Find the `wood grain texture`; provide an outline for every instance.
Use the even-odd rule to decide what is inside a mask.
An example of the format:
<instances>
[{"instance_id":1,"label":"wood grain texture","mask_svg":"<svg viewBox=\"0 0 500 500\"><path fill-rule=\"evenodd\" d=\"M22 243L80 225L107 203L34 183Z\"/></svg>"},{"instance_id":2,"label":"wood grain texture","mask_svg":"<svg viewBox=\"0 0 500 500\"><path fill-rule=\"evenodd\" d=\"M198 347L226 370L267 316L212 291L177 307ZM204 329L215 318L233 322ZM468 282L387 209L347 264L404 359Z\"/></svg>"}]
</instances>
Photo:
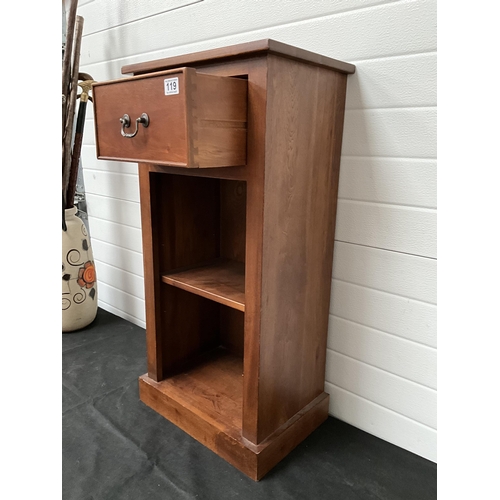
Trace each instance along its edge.
<instances>
[{"instance_id":1,"label":"wood grain texture","mask_svg":"<svg viewBox=\"0 0 500 500\"><path fill-rule=\"evenodd\" d=\"M167 175L154 173L152 178L157 192L158 201L155 207L155 216L158 220L159 231L154 235L159 242L159 259L163 273L179 269L199 266L220 256L219 179L214 179L180 175Z\"/></svg>"},{"instance_id":2,"label":"wood grain texture","mask_svg":"<svg viewBox=\"0 0 500 500\"><path fill-rule=\"evenodd\" d=\"M209 265L170 274L165 274L161 277L163 282L209 299L241 311L245 311L245 287L244 264L223 259Z\"/></svg>"},{"instance_id":3,"label":"wood grain texture","mask_svg":"<svg viewBox=\"0 0 500 500\"><path fill-rule=\"evenodd\" d=\"M161 70L180 65L198 64L208 60L211 62L216 61L220 62L238 57L272 54L320 66L331 68L344 73L354 73L356 69L354 65L302 49L271 39L264 39L262 40L254 41L205 51L135 64L127 65L122 68L122 73L125 74L131 73L138 74Z\"/></svg>"},{"instance_id":4,"label":"wood grain texture","mask_svg":"<svg viewBox=\"0 0 500 500\"><path fill-rule=\"evenodd\" d=\"M186 74L195 70L182 69L163 73L155 77L129 78L93 84L94 111L96 134L96 146L98 158L138 162L165 162L180 165L188 165L188 126L186 108L188 97L186 93ZM146 128L140 125L137 135L132 138L122 137L120 119L126 112L130 117L131 124L129 129L124 129L128 133L135 131L135 121L143 112L148 114L151 124ZM180 90L177 95L164 95L164 78L178 78Z\"/></svg>"},{"instance_id":5,"label":"wood grain texture","mask_svg":"<svg viewBox=\"0 0 500 500\"><path fill-rule=\"evenodd\" d=\"M238 262L245 263L246 232L246 211L247 207L246 198L246 182L241 182L221 179L220 184L220 256Z\"/></svg>"},{"instance_id":6,"label":"wood grain texture","mask_svg":"<svg viewBox=\"0 0 500 500\"><path fill-rule=\"evenodd\" d=\"M434 1L384 2L377 0L345 0L341 2L313 2L298 0L249 4L238 2L201 2L190 7L160 14L167 6L156 1L123 7L128 16L122 26L123 12L112 1L80 1L81 16L85 17L85 31L94 35L84 37L82 59L85 70L99 80L118 77L123 65L215 48L223 44L235 44L249 40L255 33L259 38L270 37L330 56L356 62L356 73L348 77L347 108L362 109L406 107L410 115L418 107L435 105L436 12ZM348 250L339 253L340 246L337 240L335 253L340 280L354 282L344 299L339 281L334 285L343 309L356 321L388 329L397 341L407 335L414 339L427 339L429 330L434 330L435 314L428 314L427 304L418 309L413 301L407 302L404 297L432 302L435 289L430 271L418 262L431 260L393 251L348 244ZM435 172L421 169L417 163L435 160L343 155L339 196L356 200L431 207ZM118 234L121 230L140 228L139 205L116 203L114 197L121 197L118 179L110 189L88 199L88 209L98 214L99 219L89 216L92 236L98 233L93 255L123 270L125 282L129 271L142 275L142 255L120 248L127 243ZM422 425L403 416L397 422L391 409L379 413L376 399L349 406L347 398L331 409L332 414L402 447L435 460L435 442L419 433ZM134 164L115 161L96 160L90 106L87 116L84 168L134 173L138 167ZM109 286L102 308L115 304L119 317L138 310L143 321L144 303ZM393 120L384 122L383 134L377 134L387 155L396 156L402 144L390 141L398 126ZM108 217L113 228L107 240L105 227L95 229L98 222ZM376 123L361 116L353 127L377 127ZM372 253L354 254L353 247L385 253L384 258L374 257ZM241 61L233 58L230 63L218 64L218 74L230 72L229 66ZM396 351L403 363L413 353L411 341L407 350ZM361 355L374 343L368 340L357 345ZM362 219L350 218L349 224L365 224L366 216L361 212ZM185 29L195 15L197 20L195 31ZM141 251L140 235L130 246ZM218 176L236 175L234 166ZM342 174L349 189L342 194ZM351 175L350 166L359 166ZM94 22L100 23L96 29L91 28ZM422 271L422 283L416 278ZM343 224L338 211L338 225ZM390 370L394 367L391 362L386 368ZM202 65L216 66L208 61ZM130 320L144 326L138 319ZM357 164L346 164L348 159Z\"/></svg>"},{"instance_id":7,"label":"wood grain texture","mask_svg":"<svg viewBox=\"0 0 500 500\"><path fill-rule=\"evenodd\" d=\"M144 212L150 218L142 225L155 228L150 237L154 251L144 253L146 270L152 261L156 263L156 271L162 275L163 284L153 290L157 318L148 331L155 349L162 349L162 355L148 354L149 365L157 367L155 372L163 374L155 380L160 380L179 371L195 357L221 344L243 356L243 317L228 313L223 306L229 306L243 312L245 306L245 203L246 197L245 182L233 180L221 180L212 176L178 175L186 171L172 170L170 174L151 165L144 166L147 172L149 199L145 194L140 200L147 205ZM209 261L216 265L201 267ZM161 363L161 373L158 367Z\"/></svg>"},{"instance_id":8,"label":"wood grain texture","mask_svg":"<svg viewBox=\"0 0 500 500\"><path fill-rule=\"evenodd\" d=\"M183 370L179 373L162 381L158 386L163 391L172 397L183 402L203 414L211 420L218 422L219 426L227 434L237 437L241 433L242 410L242 395L243 367L241 358L231 354L224 349L218 348L205 353L197 359L193 360L188 369Z\"/></svg>"},{"instance_id":9,"label":"wood grain texture","mask_svg":"<svg viewBox=\"0 0 500 500\"><path fill-rule=\"evenodd\" d=\"M157 199L157 192L150 182L150 175L147 164L140 164L139 170L143 251L144 273L146 332L147 358L148 375L154 380L162 380L164 376L162 336L161 334L160 269L158 255L158 241L155 237L159 230L158 220L154 215L154 209Z\"/></svg>"},{"instance_id":10,"label":"wood grain texture","mask_svg":"<svg viewBox=\"0 0 500 500\"><path fill-rule=\"evenodd\" d=\"M236 76L248 93L248 108L233 109L234 116L219 121L214 130L237 130L247 112L246 137L248 144L245 167L185 169L174 166L142 163L140 176L143 219L147 317L148 364L148 375L140 378L141 399L251 477L258 480L328 417L328 395L323 391L330 284L338 178L345 97L346 75L310 61L300 62L296 52L276 46L289 54L276 56L268 49L261 56L215 63L206 60L195 71L186 72L186 93L193 92L203 74L213 83L204 85L207 91L203 106L191 99L185 111L194 121L211 127L217 112L203 109L220 77ZM188 132L187 164L194 164L201 145Z\"/></svg>"},{"instance_id":11,"label":"wood grain texture","mask_svg":"<svg viewBox=\"0 0 500 500\"><path fill-rule=\"evenodd\" d=\"M219 346L220 316L219 312L220 304L184 290L162 283L160 294L161 319L160 328L158 334L161 338L164 379L176 374L187 366L198 356Z\"/></svg>"},{"instance_id":12,"label":"wood grain texture","mask_svg":"<svg viewBox=\"0 0 500 500\"><path fill-rule=\"evenodd\" d=\"M248 84L248 113L247 136L248 144L252 146L247 149L247 167L238 167L214 169L189 169L185 171L186 175L233 180L244 180L246 185L245 288L244 343L243 423L241 435L250 442L257 443L258 421L258 397L260 354L260 326L262 263L265 152L267 89L267 57L251 57L219 63L205 60L197 70L221 76L235 76L246 77ZM241 214L242 198L243 194L238 193L238 185L227 188L221 182L221 221L225 221L225 228L231 228L236 226L234 222L235 213ZM238 239L237 232L231 230L232 247L239 250L230 257L238 260L241 251L240 244L234 245L234 241ZM156 172L173 172L174 168L154 166ZM221 235L221 250L227 252L226 237ZM224 208L233 208L232 213Z\"/></svg>"},{"instance_id":13,"label":"wood grain texture","mask_svg":"<svg viewBox=\"0 0 500 500\"><path fill-rule=\"evenodd\" d=\"M219 343L228 351L243 360L244 356L244 324L245 314L242 312L236 309L228 307L220 307Z\"/></svg>"},{"instance_id":14,"label":"wood grain texture","mask_svg":"<svg viewBox=\"0 0 500 500\"><path fill-rule=\"evenodd\" d=\"M152 173L151 177L156 198L152 220L158 228L154 235L156 246L159 274L164 274L176 270L196 267L219 257L219 180ZM175 373L195 356L218 345L219 319L219 305L215 302L163 283L158 291L161 322L157 328L157 335L161 337L164 363L163 375Z\"/></svg>"},{"instance_id":15,"label":"wood grain texture","mask_svg":"<svg viewBox=\"0 0 500 500\"><path fill-rule=\"evenodd\" d=\"M143 402L172 422L254 480L259 480L324 421L328 415L328 394L322 393L258 447L244 439L238 426L241 409L237 391L241 378L238 368L242 366L235 357L217 354L209 363L193 370L188 374L182 374L159 383L144 375L139 380L140 397ZM213 382L217 384L218 393L213 390Z\"/></svg>"},{"instance_id":16,"label":"wood grain texture","mask_svg":"<svg viewBox=\"0 0 500 500\"><path fill-rule=\"evenodd\" d=\"M346 83L345 75L281 58L270 56L268 64L268 114L266 144L266 161L263 258L262 265L262 300L260 350L258 443L264 439L323 391L330 284L327 277L331 276L332 266L335 219Z\"/></svg>"},{"instance_id":17,"label":"wood grain texture","mask_svg":"<svg viewBox=\"0 0 500 500\"><path fill-rule=\"evenodd\" d=\"M162 164L191 168L201 168L244 165L246 160L247 83L244 79L228 78L197 73L194 68L180 68L151 74L108 81L93 85L97 156L104 159ZM122 136L120 119L125 113L129 115L131 123L124 131L130 135L136 128L135 119L146 112L150 121L148 127L139 126L137 136L129 138ZM166 95L164 80L177 77L177 93Z\"/></svg>"},{"instance_id":18,"label":"wood grain texture","mask_svg":"<svg viewBox=\"0 0 500 500\"><path fill-rule=\"evenodd\" d=\"M246 164L247 124L247 83L245 79L229 78L212 75L197 73L192 94L191 116L192 120L192 134L193 166L201 168L211 168L223 166L237 166Z\"/></svg>"}]
</instances>

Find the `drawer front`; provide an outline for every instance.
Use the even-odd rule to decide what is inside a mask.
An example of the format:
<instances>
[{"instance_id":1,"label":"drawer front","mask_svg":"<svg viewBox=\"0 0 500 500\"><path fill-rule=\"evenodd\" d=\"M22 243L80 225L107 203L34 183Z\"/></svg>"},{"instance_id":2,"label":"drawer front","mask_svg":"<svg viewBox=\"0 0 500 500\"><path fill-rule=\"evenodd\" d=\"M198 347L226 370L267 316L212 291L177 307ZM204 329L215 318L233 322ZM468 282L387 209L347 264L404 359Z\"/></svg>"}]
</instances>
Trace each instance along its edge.
<instances>
[{"instance_id":1,"label":"drawer front","mask_svg":"<svg viewBox=\"0 0 500 500\"><path fill-rule=\"evenodd\" d=\"M233 78L199 74L192 67L179 69L94 84L93 93L97 156L101 159L150 163L192 168L244 165L246 160L246 81ZM128 115L129 127L125 126L125 115Z\"/></svg>"},{"instance_id":2,"label":"drawer front","mask_svg":"<svg viewBox=\"0 0 500 500\"><path fill-rule=\"evenodd\" d=\"M143 78L130 78L94 85L93 90L97 154L98 158L126 161L164 163L187 166L189 162L188 154L189 148L187 122L186 70L169 74ZM134 134L136 127L136 121L144 112L148 115L149 123L146 128L140 122L137 126L137 134L133 137L123 137L122 130L126 134ZM165 85L173 87L170 82L178 85L178 93L165 94ZM126 113L130 118L130 128L122 127L120 120Z\"/></svg>"}]
</instances>

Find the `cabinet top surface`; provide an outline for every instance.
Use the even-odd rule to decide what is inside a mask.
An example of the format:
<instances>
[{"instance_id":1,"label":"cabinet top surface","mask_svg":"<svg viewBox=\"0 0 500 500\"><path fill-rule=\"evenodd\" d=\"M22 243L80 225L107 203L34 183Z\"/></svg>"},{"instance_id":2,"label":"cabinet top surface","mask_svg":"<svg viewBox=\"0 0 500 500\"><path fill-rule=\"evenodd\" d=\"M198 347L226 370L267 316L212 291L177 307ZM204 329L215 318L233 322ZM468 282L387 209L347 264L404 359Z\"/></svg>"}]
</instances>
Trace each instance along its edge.
<instances>
[{"instance_id":1,"label":"cabinet top surface","mask_svg":"<svg viewBox=\"0 0 500 500\"><path fill-rule=\"evenodd\" d=\"M227 60L270 54L278 55L285 57L332 69L340 72L350 74L355 72L355 66L351 64L270 39L264 39L255 41L208 50L139 63L122 66L122 74L139 74L172 68L176 66L216 62L221 62Z\"/></svg>"}]
</instances>

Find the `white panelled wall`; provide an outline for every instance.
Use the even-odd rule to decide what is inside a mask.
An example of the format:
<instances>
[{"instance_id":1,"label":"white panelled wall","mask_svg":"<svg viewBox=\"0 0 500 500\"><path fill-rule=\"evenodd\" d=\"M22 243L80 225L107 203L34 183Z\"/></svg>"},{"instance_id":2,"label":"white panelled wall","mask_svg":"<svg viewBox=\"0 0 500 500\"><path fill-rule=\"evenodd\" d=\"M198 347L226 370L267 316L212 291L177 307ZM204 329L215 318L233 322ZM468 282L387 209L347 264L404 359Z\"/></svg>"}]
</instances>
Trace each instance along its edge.
<instances>
[{"instance_id":1,"label":"white panelled wall","mask_svg":"<svg viewBox=\"0 0 500 500\"><path fill-rule=\"evenodd\" d=\"M100 81L120 77L123 65L265 38L270 38L355 64L356 74L349 76L340 180L325 389L331 396L330 413L344 421L428 459L437 461L436 428L436 101L436 2L424 0L381 1L377 0L152 0L145 2L110 0L80 0L78 12L85 20L80 69ZM145 318L137 164L97 161L91 109L86 124L82 158L92 240L97 269L100 306L145 328Z\"/></svg>"}]
</instances>

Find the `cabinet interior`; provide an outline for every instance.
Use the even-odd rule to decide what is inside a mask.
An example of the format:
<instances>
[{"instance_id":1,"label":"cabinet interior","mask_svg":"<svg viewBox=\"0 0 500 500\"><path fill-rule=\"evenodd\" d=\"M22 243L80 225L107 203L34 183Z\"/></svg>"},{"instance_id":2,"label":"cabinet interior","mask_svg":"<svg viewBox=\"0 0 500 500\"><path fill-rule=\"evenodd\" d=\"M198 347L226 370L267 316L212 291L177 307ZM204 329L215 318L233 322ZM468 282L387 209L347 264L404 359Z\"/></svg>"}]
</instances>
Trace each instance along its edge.
<instances>
[{"instance_id":1,"label":"cabinet interior","mask_svg":"<svg viewBox=\"0 0 500 500\"><path fill-rule=\"evenodd\" d=\"M160 173L151 173L152 222L160 272L159 317L161 325L161 350L166 380L171 384L190 384L193 394L198 394L204 400L207 394L218 394L217 398L228 398L227 404L216 403L222 413L228 413L227 418L239 420L237 427L241 430L241 411L243 362L245 290L246 200L246 182L206 177ZM206 402L198 401L202 408Z\"/></svg>"}]
</instances>

